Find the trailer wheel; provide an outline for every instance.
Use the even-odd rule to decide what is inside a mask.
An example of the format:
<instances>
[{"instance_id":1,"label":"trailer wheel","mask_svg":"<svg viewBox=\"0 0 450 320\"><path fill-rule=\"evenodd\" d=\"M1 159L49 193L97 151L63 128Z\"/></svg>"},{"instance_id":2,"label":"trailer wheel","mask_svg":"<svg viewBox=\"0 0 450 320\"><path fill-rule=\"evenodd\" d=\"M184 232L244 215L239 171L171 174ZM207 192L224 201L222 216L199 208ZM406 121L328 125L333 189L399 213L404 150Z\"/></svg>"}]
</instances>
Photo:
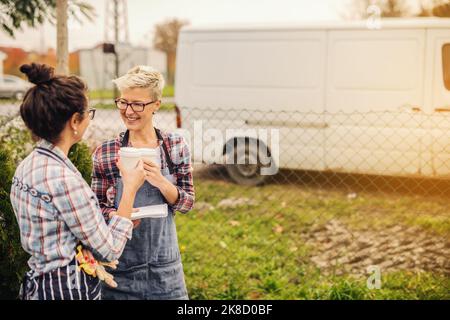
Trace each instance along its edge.
<instances>
[{"instance_id":1,"label":"trailer wheel","mask_svg":"<svg viewBox=\"0 0 450 320\"><path fill-rule=\"evenodd\" d=\"M249 141L246 138L245 143L236 143L237 140L228 145L227 156L234 160L233 164L226 164L226 169L231 179L236 183L240 185L253 186L261 185L266 181L267 175L261 175L261 169L263 166L260 160L261 157L259 148L256 150L251 150Z\"/></svg>"}]
</instances>

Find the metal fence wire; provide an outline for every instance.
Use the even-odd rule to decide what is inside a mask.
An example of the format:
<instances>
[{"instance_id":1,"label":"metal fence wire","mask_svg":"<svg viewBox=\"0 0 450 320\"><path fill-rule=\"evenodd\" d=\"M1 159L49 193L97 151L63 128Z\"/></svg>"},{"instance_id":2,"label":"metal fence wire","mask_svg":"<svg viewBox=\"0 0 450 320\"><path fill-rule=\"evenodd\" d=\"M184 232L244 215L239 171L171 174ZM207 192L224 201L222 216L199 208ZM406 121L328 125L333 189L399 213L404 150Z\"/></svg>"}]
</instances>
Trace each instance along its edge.
<instances>
[{"instance_id":1,"label":"metal fence wire","mask_svg":"<svg viewBox=\"0 0 450 320\"><path fill-rule=\"evenodd\" d=\"M209 108L191 108L181 106L175 110L159 111L154 117L154 125L161 130L180 133L189 144L192 157L196 198L194 209L189 215L178 215L177 227L188 287L192 298L224 297L225 292L235 298L257 298L271 290L267 278L283 279L273 293L291 284L296 286L305 273L319 271L323 274L347 274L367 276L367 267L375 266L386 272L399 270L422 271L450 275L450 242L448 233L450 222L450 113L427 114L419 111L321 112L302 112L297 110ZM104 141L115 137L126 129L116 108L99 109L85 136L92 150ZM246 294L239 296L239 279L246 284L241 288ZM295 298L296 294L285 297Z\"/></svg>"}]
</instances>

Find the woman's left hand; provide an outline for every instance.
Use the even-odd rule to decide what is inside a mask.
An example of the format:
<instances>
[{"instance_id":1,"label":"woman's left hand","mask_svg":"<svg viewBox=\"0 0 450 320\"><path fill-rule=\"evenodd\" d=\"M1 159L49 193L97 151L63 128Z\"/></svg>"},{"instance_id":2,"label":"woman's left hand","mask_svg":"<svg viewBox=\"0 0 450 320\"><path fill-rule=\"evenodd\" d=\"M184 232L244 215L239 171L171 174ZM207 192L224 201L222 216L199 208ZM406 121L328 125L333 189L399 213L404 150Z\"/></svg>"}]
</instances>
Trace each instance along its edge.
<instances>
[{"instance_id":1,"label":"woman's left hand","mask_svg":"<svg viewBox=\"0 0 450 320\"><path fill-rule=\"evenodd\" d=\"M163 196L169 205L173 205L178 199L179 195L177 187L161 174L161 170L158 165L151 161L144 160L144 169L146 173L146 181L160 190Z\"/></svg>"},{"instance_id":2,"label":"woman's left hand","mask_svg":"<svg viewBox=\"0 0 450 320\"><path fill-rule=\"evenodd\" d=\"M159 166L153 162L148 160L144 160L144 169L146 173L146 177L145 178L147 182L160 189L164 184L166 182L166 178L161 174L161 170Z\"/></svg>"}]
</instances>

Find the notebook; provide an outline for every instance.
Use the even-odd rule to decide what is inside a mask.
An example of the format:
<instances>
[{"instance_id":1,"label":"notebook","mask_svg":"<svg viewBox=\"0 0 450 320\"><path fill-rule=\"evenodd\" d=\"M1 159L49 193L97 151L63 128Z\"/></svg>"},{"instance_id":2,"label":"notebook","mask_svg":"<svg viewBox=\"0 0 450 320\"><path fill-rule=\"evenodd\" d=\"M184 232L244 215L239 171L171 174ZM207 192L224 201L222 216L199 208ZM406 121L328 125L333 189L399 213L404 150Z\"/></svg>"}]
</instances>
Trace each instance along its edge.
<instances>
[{"instance_id":1,"label":"notebook","mask_svg":"<svg viewBox=\"0 0 450 320\"><path fill-rule=\"evenodd\" d=\"M143 207L138 208L140 212L132 213L131 220L134 220L146 218L162 218L167 217L168 213L168 208L167 204L163 204L159 205L154 205Z\"/></svg>"}]
</instances>

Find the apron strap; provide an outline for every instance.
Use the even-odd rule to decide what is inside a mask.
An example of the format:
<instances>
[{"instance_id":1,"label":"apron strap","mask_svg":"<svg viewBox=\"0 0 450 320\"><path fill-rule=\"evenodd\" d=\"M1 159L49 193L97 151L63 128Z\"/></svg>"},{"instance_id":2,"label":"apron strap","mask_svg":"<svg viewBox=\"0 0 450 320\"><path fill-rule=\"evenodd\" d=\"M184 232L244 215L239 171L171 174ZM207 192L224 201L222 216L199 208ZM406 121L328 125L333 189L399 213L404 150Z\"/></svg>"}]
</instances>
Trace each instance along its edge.
<instances>
[{"instance_id":1,"label":"apron strap","mask_svg":"<svg viewBox=\"0 0 450 320\"><path fill-rule=\"evenodd\" d=\"M166 160L167 164L168 162L169 173L172 174L174 173L174 165L169 152L166 144L163 138L159 129L155 128L156 133L159 140L162 140L162 146L165 154Z\"/></svg>"},{"instance_id":2,"label":"apron strap","mask_svg":"<svg viewBox=\"0 0 450 320\"><path fill-rule=\"evenodd\" d=\"M155 129L158 140L162 140L162 145L166 161L168 165L170 175L171 173L172 175L175 171L174 167L175 167L173 162L171 158L166 144L159 129L155 128L153 129ZM129 130L127 130L123 136L122 140L121 147L127 147L129 142Z\"/></svg>"},{"instance_id":3,"label":"apron strap","mask_svg":"<svg viewBox=\"0 0 450 320\"><path fill-rule=\"evenodd\" d=\"M126 131L122 137L122 140L121 147L123 147L123 148L128 146L129 138L129 130L126 130Z\"/></svg>"}]
</instances>

